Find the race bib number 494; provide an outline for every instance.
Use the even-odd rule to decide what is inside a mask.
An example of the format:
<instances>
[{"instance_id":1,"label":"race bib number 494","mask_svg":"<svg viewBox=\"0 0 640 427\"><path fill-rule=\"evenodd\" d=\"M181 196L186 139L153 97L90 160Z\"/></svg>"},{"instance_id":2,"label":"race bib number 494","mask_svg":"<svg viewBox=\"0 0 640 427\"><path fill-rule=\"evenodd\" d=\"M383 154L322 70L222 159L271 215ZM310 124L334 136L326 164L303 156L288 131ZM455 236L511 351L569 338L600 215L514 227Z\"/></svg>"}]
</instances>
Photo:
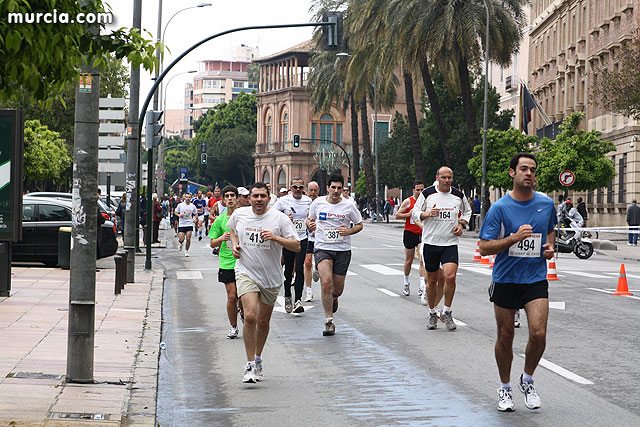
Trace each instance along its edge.
<instances>
[{"instance_id":1,"label":"race bib number 494","mask_svg":"<svg viewBox=\"0 0 640 427\"><path fill-rule=\"evenodd\" d=\"M509 256L516 257L530 257L535 258L540 257L541 253L541 233L532 233L531 236L523 240L512 245L509 249Z\"/></svg>"},{"instance_id":2,"label":"race bib number 494","mask_svg":"<svg viewBox=\"0 0 640 427\"><path fill-rule=\"evenodd\" d=\"M339 234L339 229L337 228L328 228L323 231L323 242L328 243L335 243L343 241L343 236Z\"/></svg>"},{"instance_id":3,"label":"race bib number 494","mask_svg":"<svg viewBox=\"0 0 640 427\"><path fill-rule=\"evenodd\" d=\"M264 241L260 233L263 229L249 227L245 227L244 232L244 237L242 240L242 246L247 248L270 249L270 241Z\"/></svg>"}]
</instances>

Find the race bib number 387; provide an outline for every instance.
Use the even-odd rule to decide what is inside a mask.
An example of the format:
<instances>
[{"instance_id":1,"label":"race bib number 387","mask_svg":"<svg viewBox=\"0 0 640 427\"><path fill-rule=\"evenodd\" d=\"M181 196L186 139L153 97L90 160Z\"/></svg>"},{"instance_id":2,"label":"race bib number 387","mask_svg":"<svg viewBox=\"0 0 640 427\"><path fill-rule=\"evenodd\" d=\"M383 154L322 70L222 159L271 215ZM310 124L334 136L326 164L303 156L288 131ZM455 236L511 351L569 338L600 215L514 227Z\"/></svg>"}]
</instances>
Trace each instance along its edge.
<instances>
[{"instance_id":1,"label":"race bib number 387","mask_svg":"<svg viewBox=\"0 0 640 427\"><path fill-rule=\"evenodd\" d=\"M328 243L335 243L343 241L343 236L339 234L339 229L337 228L327 228L323 230L323 242Z\"/></svg>"},{"instance_id":2,"label":"race bib number 387","mask_svg":"<svg viewBox=\"0 0 640 427\"><path fill-rule=\"evenodd\" d=\"M523 240L512 245L509 249L509 256L516 257L530 257L535 258L540 257L541 253L541 233L532 233L531 236Z\"/></svg>"},{"instance_id":3,"label":"race bib number 387","mask_svg":"<svg viewBox=\"0 0 640 427\"><path fill-rule=\"evenodd\" d=\"M264 241L260 233L263 229L249 227L245 227L244 232L244 237L242 240L242 246L247 248L270 249L270 241Z\"/></svg>"}]
</instances>

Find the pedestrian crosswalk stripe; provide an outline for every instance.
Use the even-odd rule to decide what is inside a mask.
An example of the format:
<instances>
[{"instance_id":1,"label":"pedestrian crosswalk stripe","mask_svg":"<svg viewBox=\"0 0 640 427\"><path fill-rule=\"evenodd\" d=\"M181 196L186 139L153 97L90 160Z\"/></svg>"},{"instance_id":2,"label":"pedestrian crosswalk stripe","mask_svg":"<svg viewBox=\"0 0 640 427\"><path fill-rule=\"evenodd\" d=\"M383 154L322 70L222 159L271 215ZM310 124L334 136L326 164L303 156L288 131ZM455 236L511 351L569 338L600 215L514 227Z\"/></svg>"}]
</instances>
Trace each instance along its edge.
<instances>
[{"instance_id":1,"label":"pedestrian crosswalk stripe","mask_svg":"<svg viewBox=\"0 0 640 427\"><path fill-rule=\"evenodd\" d=\"M176 276L178 280L196 280L203 279L202 273L199 271L182 271L178 270L177 272L176 270Z\"/></svg>"},{"instance_id":2,"label":"pedestrian crosswalk stripe","mask_svg":"<svg viewBox=\"0 0 640 427\"><path fill-rule=\"evenodd\" d=\"M350 271L347 271L347 276L358 276L358 274Z\"/></svg>"},{"instance_id":3,"label":"pedestrian crosswalk stripe","mask_svg":"<svg viewBox=\"0 0 640 427\"><path fill-rule=\"evenodd\" d=\"M597 274L589 273L578 271L571 271L563 270L564 273L574 274L580 276L591 278L607 278L607 276Z\"/></svg>"},{"instance_id":4,"label":"pedestrian crosswalk stripe","mask_svg":"<svg viewBox=\"0 0 640 427\"><path fill-rule=\"evenodd\" d=\"M464 267L462 266L459 268L486 275L492 275L492 270L478 267Z\"/></svg>"},{"instance_id":5,"label":"pedestrian crosswalk stripe","mask_svg":"<svg viewBox=\"0 0 640 427\"><path fill-rule=\"evenodd\" d=\"M627 272L626 277L629 278L640 279L640 276L638 275L628 274ZM619 272L616 272L612 273L604 273L613 276L619 276Z\"/></svg>"},{"instance_id":6,"label":"pedestrian crosswalk stripe","mask_svg":"<svg viewBox=\"0 0 640 427\"><path fill-rule=\"evenodd\" d=\"M384 265L378 264L368 264L364 265L360 265L363 267L370 270L383 275L404 275L403 271L393 269Z\"/></svg>"},{"instance_id":7,"label":"pedestrian crosswalk stripe","mask_svg":"<svg viewBox=\"0 0 640 427\"><path fill-rule=\"evenodd\" d=\"M383 288L376 288L380 291L390 296L395 297L399 297L399 295L393 292Z\"/></svg>"},{"instance_id":8,"label":"pedestrian crosswalk stripe","mask_svg":"<svg viewBox=\"0 0 640 427\"><path fill-rule=\"evenodd\" d=\"M543 358L540 358L539 365L544 367L560 375L577 383L587 385L594 384L593 382L582 377L570 371ZM518 355L523 358L526 356L523 354Z\"/></svg>"}]
</instances>

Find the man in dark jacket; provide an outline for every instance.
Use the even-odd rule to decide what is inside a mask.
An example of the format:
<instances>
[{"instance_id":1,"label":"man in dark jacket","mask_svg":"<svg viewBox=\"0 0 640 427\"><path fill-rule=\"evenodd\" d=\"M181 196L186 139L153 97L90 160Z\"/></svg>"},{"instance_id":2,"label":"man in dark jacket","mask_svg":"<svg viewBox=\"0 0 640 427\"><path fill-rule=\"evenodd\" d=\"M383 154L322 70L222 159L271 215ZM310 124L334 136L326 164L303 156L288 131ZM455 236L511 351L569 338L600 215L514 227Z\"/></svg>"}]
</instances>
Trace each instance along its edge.
<instances>
[{"instance_id":1,"label":"man in dark jacket","mask_svg":"<svg viewBox=\"0 0 640 427\"><path fill-rule=\"evenodd\" d=\"M584 203L582 198L578 196L577 200L577 204L576 209L583 219L583 227L587 227L587 222L588 216L585 203Z\"/></svg>"},{"instance_id":2,"label":"man in dark jacket","mask_svg":"<svg viewBox=\"0 0 640 427\"><path fill-rule=\"evenodd\" d=\"M640 224L640 208L637 204L637 200L635 198L632 203L627 209L627 217L626 219L629 226L629 237L628 245L633 245L637 246L638 236L638 227Z\"/></svg>"}]
</instances>

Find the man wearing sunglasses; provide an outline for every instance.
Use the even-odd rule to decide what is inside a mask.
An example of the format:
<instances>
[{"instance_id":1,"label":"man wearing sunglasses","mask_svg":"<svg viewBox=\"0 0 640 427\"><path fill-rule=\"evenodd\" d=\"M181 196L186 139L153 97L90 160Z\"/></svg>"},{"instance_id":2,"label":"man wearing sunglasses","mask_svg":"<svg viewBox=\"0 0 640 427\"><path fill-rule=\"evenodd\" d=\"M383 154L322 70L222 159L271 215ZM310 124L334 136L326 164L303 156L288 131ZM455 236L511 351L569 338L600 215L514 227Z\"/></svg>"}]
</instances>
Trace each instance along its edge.
<instances>
[{"instance_id":1,"label":"man wearing sunglasses","mask_svg":"<svg viewBox=\"0 0 640 427\"><path fill-rule=\"evenodd\" d=\"M306 220L312 200L308 196L303 195L304 185L303 178L295 177L291 180L290 187L290 193L278 199L272 208L281 212L289 217L292 222L297 233L301 248L299 252L293 252L283 247L284 271L284 287L285 309L286 313L301 313L305 311L301 301L304 285L304 264L308 242ZM291 285L293 279L294 265L295 267L295 279L294 283L295 297L295 304L292 304Z\"/></svg>"}]
</instances>

